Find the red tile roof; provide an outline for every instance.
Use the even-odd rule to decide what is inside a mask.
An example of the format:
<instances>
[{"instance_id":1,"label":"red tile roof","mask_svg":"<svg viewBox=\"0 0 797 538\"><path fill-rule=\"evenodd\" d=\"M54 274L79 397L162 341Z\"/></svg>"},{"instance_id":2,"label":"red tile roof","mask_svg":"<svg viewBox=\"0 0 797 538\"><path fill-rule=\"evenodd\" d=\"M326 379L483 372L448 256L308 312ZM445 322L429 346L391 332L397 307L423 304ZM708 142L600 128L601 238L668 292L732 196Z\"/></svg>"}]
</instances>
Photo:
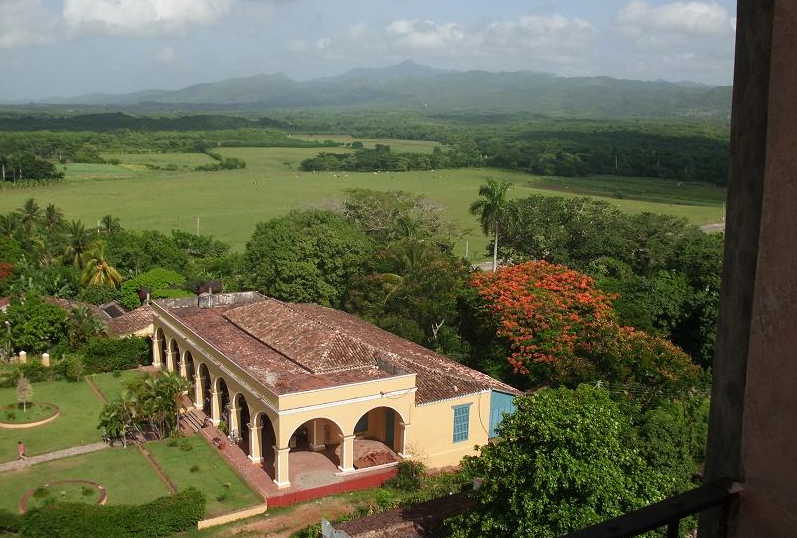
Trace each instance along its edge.
<instances>
[{"instance_id":1,"label":"red tile roof","mask_svg":"<svg viewBox=\"0 0 797 538\"><path fill-rule=\"evenodd\" d=\"M404 373L415 373L417 386L416 403L421 404L448 399L491 389L516 394L520 393L512 387L413 343L396 336L347 313L311 304L292 304L262 297L243 305L228 304L211 308L161 303L188 328L247 371L276 394L336 386L353 382L381 379Z\"/></svg>"},{"instance_id":2,"label":"red tile roof","mask_svg":"<svg viewBox=\"0 0 797 538\"><path fill-rule=\"evenodd\" d=\"M107 332L113 336L121 336L134 334L147 328L153 323L154 313L152 307L148 305L144 305L134 310L125 313L118 317L109 319L106 322Z\"/></svg>"}]
</instances>

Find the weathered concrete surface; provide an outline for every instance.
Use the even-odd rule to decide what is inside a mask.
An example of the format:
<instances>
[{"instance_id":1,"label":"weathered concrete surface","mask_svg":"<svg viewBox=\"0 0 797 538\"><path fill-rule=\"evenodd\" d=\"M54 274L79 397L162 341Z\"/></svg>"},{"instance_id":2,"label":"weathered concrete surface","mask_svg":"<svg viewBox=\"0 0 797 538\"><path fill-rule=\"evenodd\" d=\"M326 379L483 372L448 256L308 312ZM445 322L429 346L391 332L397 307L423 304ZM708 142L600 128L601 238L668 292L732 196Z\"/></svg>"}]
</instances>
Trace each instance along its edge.
<instances>
[{"instance_id":1,"label":"weathered concrete surface","mask_svg":"<svg viewBox=\"0 0 797 538\"><path fill-rule=\"evenodd\" d=\"M732 141L732 155L727 226L726 261L716 355L710 433L706 471L706 480L727 477L743 480L745 489L727 524L729 537L792 537L797 535L797 497L794 493L797 482L797 326L797 123L797 71L794 67L797 51L797 3L792 0L740 0L739 5ZM721 536L721 515L715 511L701 520L701 537Z\"/></svg>"}]
</instances>

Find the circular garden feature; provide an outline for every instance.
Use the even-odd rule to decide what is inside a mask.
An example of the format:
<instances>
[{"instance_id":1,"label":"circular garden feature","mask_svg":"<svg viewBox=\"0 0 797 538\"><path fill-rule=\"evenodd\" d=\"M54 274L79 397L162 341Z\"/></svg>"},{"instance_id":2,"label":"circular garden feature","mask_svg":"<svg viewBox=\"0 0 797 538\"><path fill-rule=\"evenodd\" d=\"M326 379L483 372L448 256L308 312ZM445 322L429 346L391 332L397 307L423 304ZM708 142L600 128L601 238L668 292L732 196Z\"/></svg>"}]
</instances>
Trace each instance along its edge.
<instances>
[{"instance_id":1,"label":"circular garden feature","mask_svg":"<svg viewBox=\"0 0 797 538\"><path fill-rule=\"evenodd\" d=\"M107 501L107 490L101 485L92 481L80 480L63 480L48 483L26 491L19 500L18 507L20 513L24 513L31 509L45 506L56 503L82 503L104 505Z\"/></svg>"},{"instance_id":2,"label":"circular garden feature","mask_svg":"<svg viewBox=\"0 0 797 538\"><path fill-rule=\"evenodd\" d=\"M0 407L0 428L13 429L32 428L49 422L56 419L60 414L60 410L56 405L45 402L32 402L23 407L21 404L10 404Z\"/></svg>"}]
</instances>

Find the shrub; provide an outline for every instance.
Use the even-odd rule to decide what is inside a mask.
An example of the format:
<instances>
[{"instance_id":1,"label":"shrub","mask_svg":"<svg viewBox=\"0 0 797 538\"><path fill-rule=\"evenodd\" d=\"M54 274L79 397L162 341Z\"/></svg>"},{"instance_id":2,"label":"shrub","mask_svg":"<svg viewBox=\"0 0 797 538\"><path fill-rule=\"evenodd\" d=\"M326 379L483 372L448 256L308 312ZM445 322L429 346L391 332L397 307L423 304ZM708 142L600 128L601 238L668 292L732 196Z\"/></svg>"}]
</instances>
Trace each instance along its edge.
<instances>
[{"instance_id":1,"label":"shrub","mask_svg":"<svg viewBox=\"0 0 797 538\"><path fill-rule=\"evenodd\" d=\"M174 271L161 268L154 268L127 281L122 284L120 296L120 303L128 309L133 309L138 307L141 303L137 290L145 288L150 290L151 298L167 298L162 295L168 295L166 290L173 294L175 290L179 290L185 285L186 281L184 276ZM187 292L182 292L181 296L185 296Z\"/></svg>"},{"instance_id":2,"label":"shrub","mask_svg":"<svg viewBox=\"0 0 797 538\"><path fill-rule=\"evenodd\" d=\"M19 529L24 537L37 538L126 537L161 537L195 528L198 521L203 517L205 509L205 498L198 490L190 488L175 495L161 498L142 505L128 505L102 506L79 503L63 503L32 510L23 516Z\"/></svg>"},{"instance_id":3,"label":"shrub","mask_svg":"<svg viewBox=\"0 0 797 538\"><path fill-rule=\"evenodd\" d=\"M189 470L191 473L195 473L199 472L200 469L198 465L192 465Z\"/></svg>"},{"instance_id":4,"label":"shrub","mask_svg":"<svg viewBox=\"0 0 797 538\"><path fill-rule=\"evenodd\" d=\"M89 286L82 289L78 295L77 299L80 301L96 305L100 305L112 302L118 300L120 295L119 290L111 286Z\"/></svg>"},{"instance_id":5,"label":"shrub","mask_svg":"<svg viewBox=\"0 0 797 538\"><path fill-rule=\"evenodd\" d=\"M410 460L406 460L399 463L398 468L398 472L396 476L385 483L389 487L408 492L413 492L418 490L421 486L425 471L425 466L420 462Z\"/></svg>"},{"instance_id":6,"label":"shrub","mask_svg":"<svg viewBox=\"0 0 797 538\"><path fill-rule=\"evenodd\" d=\"M41 486L39 487L38 487L34 490L33 497L39 499L49 496L50 493L48 488Z\"/></svg>"},{"instance_id":7,"label":"shrub","mask_svg":"<svg viewBox=\"0 0 797 538\"><path fill-rule=\"evenodd\" d=\"M0 510L0 533L15 533L19 532L22 516L5 510Z\"/></svg>"},{"instance_id":8,"label":"shrub","mask_svg":"<svg viewBox=\"0 0 797 538\"><path fill-rule=\"evenodd\" d=\"M102 337L92 339L81 348L87 373L94 373L109 372L134 368L148 363L150 359L150 347L145 338L131 337L120 339L113 339Z\"/></svg>"},{"instance_id":9,"label":"shrub","mask_svg":"<svg viewBox=\"0 0 797 538\"><path fill-rule=\"evenodd\" d=\"M93 488L86 486L82 486L81 490L81 494L84 496L91 496L94 492L95 491Z\"/></svg>"},{"instance_id":10,"label":"shrub","mask_svg":"<svg viewBox=\"0 0 797 538\"><path fill-rule=\"evenodd\" d=\"M76 354L70 354L65 356L56 364L56 371L67 380L76 382L81 380L85 369L85 358Z\"/></svg>"}]
</instances>

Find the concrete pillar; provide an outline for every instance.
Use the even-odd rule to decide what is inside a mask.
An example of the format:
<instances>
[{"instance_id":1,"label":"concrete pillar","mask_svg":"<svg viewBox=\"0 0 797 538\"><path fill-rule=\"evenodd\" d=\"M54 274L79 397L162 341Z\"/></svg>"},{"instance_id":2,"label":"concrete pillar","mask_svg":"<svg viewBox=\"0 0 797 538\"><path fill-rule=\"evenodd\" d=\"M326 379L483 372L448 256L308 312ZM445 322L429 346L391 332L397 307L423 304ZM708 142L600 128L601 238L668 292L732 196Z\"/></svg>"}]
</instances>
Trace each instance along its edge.
<instances>
[{"instance_id":1,"label":"concrete pillar","mask_svg":"<svg viewBox=\"0 0 797 538\"><path fill-rule=\"evenodd\" d=\"M325 450L326 446L326 438L324 425L321 420L312 420L307 428L309 445L311 450L318 452Z\"/></svg>"},{"instance_id":2,"label":"concrete pillar","mask_svg":"<svg viewBox=\"0 0 797 538\"><path fill-rule=\"evenodd\" d=\"M187 366L187 362L185 358L185 356L184 355L180 361L179 368L179 375L184 378L188 379Z\"/></svg>"},{"instance_id":3,"label":"concrete pillar","mask_svg":"<svg viewBox=\"0 0 797 538\"><path fill-rule=\"evenodd\" d=\"M253 424L249 424L249 444L250 452L249 459L254 463L260 464L263 460L261 447L262 445L262 425Z\"/></svg>"},{"instance_id":4,"label":"concrete pillar","mask_svg":"<svg viewBox=\"0 0 797 538\"><path fill-rule=\"evenodd\" d=\"M289 472L289 457L290 447L280 448L275 447L275 471L276 477L275 484L281 489L290 487Z\"/></svg>"},{"instance_id":5,"label":"concrete pillar","mask_svg":"<svg viewBox=\"0 0 797 538\"><path fill-rule=\"evenodd\" d=\"M355 470L353 464L355 435L344 435L341 445L340 463L339 469L344 472L352 472Z\"/></svg>"},{"instance_id":6,"label":"concrete pillar","mask_svg":"<svg viewBox=\"0 0 797 538\"><path fill-rule=\"evenodd\" d=\"M240 435L240 423L241 409L233 404L231 404L229 410L230 411L229 416L230 423L229 424L229 430L230 434Z\"/></svg>"},{"instance_id":7,"label":"concrete pillar","mask_svg":"<svg viewBox=\"0 0 797 538\"><path fill-rule=\"evenodd\" d=\"M50 356L48 353L44 353L41 357L41 362L42 366L47 367L51 366L50 365Z\"/></svg>"},{"instance_id":8,"label":"concrete pillar","mask_svg":"<svg viewBox=\"0 0 797 538\"><path fill-rule=\"evenodd\" d=\"M211 394L211 419L214 425L217 426L221 423L221 395L219 391L214 387Z\"/></svg>"},{"instance_id":9,"label":"concrete pillar","mask_svg":"<svg viewBox=\"0 0 797 538\"><path fill-rule=\"evenodd\" d=\"M175 368L174 361L174 354L172 350L171 349L167 349L166 354L166 364L168 372L174 372Z\"/></svg>"},{"instance_id":10,"label":"concrete pillar","mask_svg":"<svg viewBox=\"0 0 797 538\"><path fill-rule=\"evenodd\" d=\"M399 426L397 451L399 456L405 459L408 459L412 457L412 455L409 450L409 435L411 428L411 424L406 424L400 421Z\"/></svg>"},{"instance_id":11,"label":"concrete pillar","mask_svg":"<svg viewBox=\"0 0 797 538\"><path fill-rule=\"evenodd\" d=\"M19 354L19 362L22 363L26 363L27 361L27 353L24 351L20 351Z\"/></svg>"},{"instance_id":12,"label":"concrete pillar","mask_svg":"<svg viewBox=\"0 0 797 538\"><path fill-rule=\"evenodd\" d=\"M195 386L194 403L197 410L203 410L204 406L204 399L203 380L199 372L196 372L194 378L195 376Z\"/></svg>"},{"instance_id":13,"label":"concrete pillar","mask_svg":"<svg viewBox=\"0 0 797 538\"><path fill-rule=\"evenodd\" d=\"M152 340L153 350L153 366L159 369L162 369L163 363L163 358L161 355L161 340L157 336L153 336Z\"/></svg>"}]
</instances>

